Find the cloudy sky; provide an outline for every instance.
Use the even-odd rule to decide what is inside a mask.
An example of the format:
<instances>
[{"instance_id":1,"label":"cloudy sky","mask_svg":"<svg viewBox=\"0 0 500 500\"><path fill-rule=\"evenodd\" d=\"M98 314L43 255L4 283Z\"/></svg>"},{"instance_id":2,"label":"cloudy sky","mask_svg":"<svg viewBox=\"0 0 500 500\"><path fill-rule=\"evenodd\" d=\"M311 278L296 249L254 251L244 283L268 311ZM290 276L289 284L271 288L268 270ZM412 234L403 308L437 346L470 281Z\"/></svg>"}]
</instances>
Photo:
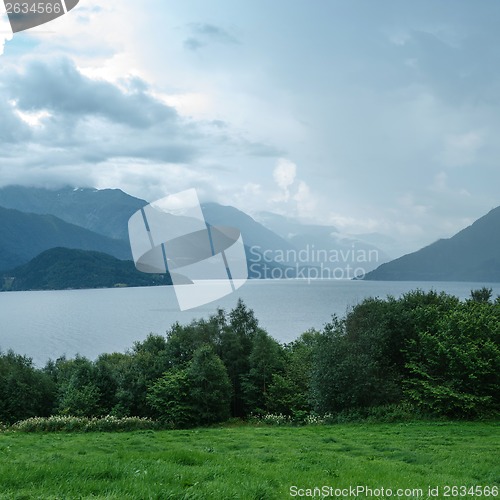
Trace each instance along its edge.
<instances>
[{"instance_id":1,"label":"cloudy sky","mask_svg":"<svg viewBox=\"0 0 500 500\"><path fill-rule=\"evenodd\" d=\"M448 237L500 203L500 1L473 2L458 0L349 0L246 0L120 1L81 0L79 6L62 18L7 40L0 62L0 185L17 184L51 186L63 185L115 187L150 201L186 188L197 187L202 198L232 205L253 214L265 209L336 227L350 234L377 232L394 236L407 250L414 250L441 237Z\"/></svg>"}]
</instances>

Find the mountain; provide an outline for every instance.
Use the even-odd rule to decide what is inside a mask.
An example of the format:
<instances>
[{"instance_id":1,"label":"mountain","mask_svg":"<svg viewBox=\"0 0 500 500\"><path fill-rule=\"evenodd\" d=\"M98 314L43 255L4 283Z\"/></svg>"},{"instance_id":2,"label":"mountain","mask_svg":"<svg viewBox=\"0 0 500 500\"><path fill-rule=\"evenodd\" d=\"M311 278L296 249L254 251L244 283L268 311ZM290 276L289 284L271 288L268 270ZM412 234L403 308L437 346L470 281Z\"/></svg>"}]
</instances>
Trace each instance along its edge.
<instances>
[{"instance_id":1,"label":"mountain","mask_svg":"<svg viewBox=\"0 0 500 500\"><path fill-rule=\"evenodd\" d=\"M56 247L64 247L105 252L121 259L130 259L131 255L128 243L124 241L114 240L72 224L70 224L51 215L41 215L26 213L0 207L0 270L7 270L25 263L40 253L48 249Z\"/></svg>"},{"instance_id":2,"label":"mountain","mask_svg":"<svg viewBox=\"0 0 500 500\"><path fill-rule=\"evenodd\" d=\"M202 210L207 222L212 225L234 226L241 231L248 258L251 277L292 277L303 269L318 269L322 266L342 272L333 277L353 277L342 273L346 266L351 265L352 269L361 268L365 271L372 270L382 262L389 260L385 253L375 246L354 238L342 235L333 226L306 225L275 214L264 214L262 223L234 207L211 203L203 203ZM128 219L149 202L129 195L117 189L65 188L54 190L42 188L15 186L8 186L0 189L0 206L38 214L49 214L93 232L119 241L128 248ZM130 258L130 253L122 256L103 248L87 247L62 241L57 241L24 255L24 246L18 243L14 248L3 245L0 238L0 269L5 269L8 262L10 268L25 262L47 248L58 246L103 251L120 258ZM313 277L318 273L312 271L306 275ZM330 272L326 277L332 277Z\"/></svg>"},{"instance_id":3,"label":"mountain","mask_svg":"<svg viewBox=\"0 0 500 500\"><path fill-rule=\"evenodd\" d=\"M294 249L293 245L271 230L267 228L245 213L231 206L226 206L215 203L205 203L201 205L203 213L207 221L212 225L225 225L234 227L239 229L242 235L245 246L261 252L265 250L273 250L271 251Z\"/></svg>"},{"instance_id":4,"label":"mountain","mask_svg":"<svg viewBox=\"0 0 500 500\"><path fill-rule=\"evenodd\" d=\"M481 218L449 239L442 239L416 252L404 256L383 265L364 276L368 280L447 281L500 282L500 207L497 207Z\"/></svg>"},{"instance_id":5,"label":"mountain","mask_svg":"<svg viewBox=\"0 0 500 500\"><path fill-rule=\"evenodd\" d=\"M121 245L128 248L128 220L138 210L145 206L148 202L134 197L116 189L99 190L88 188L77 188L67 187L55 190L42 188L18 186L8 186L0 189L0 206L38 214L50 214L70 223L92 231L121 241ZM266 263L269 269L264 269L261 253L267 250L285 250L294 248L287 241L266 228L246 214L230 206L223 206L216 203L204 203L202 209L208 223L212 225L225 225L237 227L241 231L248 256L254 265L250 273L252 277L269 277L272 269L284 269L280 264ZM54 246L59 246L97 250L112 254L120 258L130 258L129 250L121 255L103 248L88 248L74 244L68 244L64 241L58 241L54 244L36 248L37 252L30 251L26 256L23 251L25 246L20 243L16 245L13 254L1 254L9 249L3 248L0 240L0 269L5 269L25 262L41 251ZM17 257L20 252L22 258Z\"/></svg>"},{"instance_id":6,"label":"mountain","mask_svg":"<svg viewBox=\"0 0 500 500\"><path fill-rule=\"evenodd\" d=\"M353 270L360 269L366 272L374 269L391 258L379 247L357 237L340 233L336 227L330 225L304 224L292 218L269 212L260 212L257 217L263 225L286 240L289 245L296 249L296 256L302 265L317 266L331 270L330 276L337 277L354 277Z\"/></svg>"},{"instance_id":7,"label":"mountain","mask_svg":"<svg viewBox=\"0 0 500 500\"><path fill-rule=\"evenodd\" d=\"M368 233L352 234L351 237L357 240L360 240L382 250L388 257L387 261L395 259L414 250L414 248L406 242L397 240L391 236L384 234L374 232L372 233Z\"/></svg>"},{"instance_id":8,"label":"mountain","mask_svg":"<svg viewBox=\"0 0 500 500\"><path fill-rule=\"evenodd\" d=\"M50 214L70 223L111 238L117 239L128 240L128 221L132 214L147 204L147 202L129 195L118 189L106 189L100 190L89 188L78 188L66 187L55 190L41 188L18 186L8 186L0 189L0 206L30 213L41 214Z\"/></svg>"},{"instance_id":9,"label":"mountain","mask_svg":"<svg viewBox=\"0 0 500 500\"><path fill-rule=\"evenodd\" d=\"M103 253L91 251L78 250L63 248L53 248L42 253L26 264L10 271L5 274L4 283L4 289L15 291L26 290L46 290L120 287L127 286L135 287L142 286L171 285L172 283L170 275L145 274L137 271L132 261L123 261Z\"/></svg>"},{"instance_id":10,"label":"mountain","mask_svg":"<svg viewBox=\"0 0 500 500\"><path fill-rule=\"evenodd\" d=\"M42 188L19 186L8 186L0 189L0 206L30 213L53 215L65 221L111 238L120 239L128 241L128 220L136 211L144 207L148 202L127 194L118 189L106 189L100 190L89 188L78 188L66 187L55 190ZM204 203L202 208L206 221L213 225L225 225L237 227L241 231L246 247L259 247L263 249L288 249L292 247L288 242L265 227L243 212L233 207L220 205L216 203Z\"/></svg>"},{"instance_id":11,"label":"mountain","mask_svg":"<svg viewBox=\"0 0 500 500\"><path fill-rule=\"evenodd\" d=\"M264 226L285 238L290 239L300 234L307 233L315 236L322 235L327 235L338 232L337 228L330 225L304 224L292 218L283 216L272 212L260 212L257 216L258 219Z\"/></svg>"}]
</instances>

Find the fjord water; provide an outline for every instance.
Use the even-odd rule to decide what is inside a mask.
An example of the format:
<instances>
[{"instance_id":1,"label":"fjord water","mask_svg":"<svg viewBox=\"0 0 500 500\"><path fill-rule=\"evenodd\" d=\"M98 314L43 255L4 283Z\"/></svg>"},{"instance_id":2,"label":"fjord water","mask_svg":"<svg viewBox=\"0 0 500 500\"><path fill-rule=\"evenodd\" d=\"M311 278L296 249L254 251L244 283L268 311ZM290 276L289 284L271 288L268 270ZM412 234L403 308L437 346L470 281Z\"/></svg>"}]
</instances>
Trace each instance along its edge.
<instances>
[{"instance_id":1,"label":"fjord water","mask_svg":"<svg viewBox=\"0 0 500 500\"><path fill-rule=\"evenodd\" d=\"M290 342L309 328L321 329L334 313L342 317L349 308L369 296L384 298L388 295L398 296L413 289L444 291L462 298L468 297L471 290L485 286L493 288L494 296L500 294L500 284L442 282L442 283L321 280L309 282L305 280L255 280L247 282L237 293L210 304L189 311L179 312L174 292L171 287L160 287L32 292L12 292L0 293L0 350L4 352L10 349L17 353L29 356L39 365L63 355L73 357L76 353L93 359L103 352L123 352L132 346L134 341L143 340L149 333L164 334L176 320L183 325L196 318L207 317L219 307L228 310L235 306L239 296L254 311L262 327L280 342Z\"/></svg>"}]
</instances>

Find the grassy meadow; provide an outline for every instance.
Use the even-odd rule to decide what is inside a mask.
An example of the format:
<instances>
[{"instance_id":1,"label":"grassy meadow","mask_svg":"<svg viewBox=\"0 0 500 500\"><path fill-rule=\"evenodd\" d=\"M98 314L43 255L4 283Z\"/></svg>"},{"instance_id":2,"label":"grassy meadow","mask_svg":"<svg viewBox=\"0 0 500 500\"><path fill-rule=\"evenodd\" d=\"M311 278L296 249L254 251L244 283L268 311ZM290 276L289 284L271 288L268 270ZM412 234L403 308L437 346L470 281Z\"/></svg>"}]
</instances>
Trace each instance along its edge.
<instances>
[{"instance_id":1,"label":"grassy meadow","mask_svg":"<svg viewBox=\"0 0 500 500\"><path fill-rule=\"evenodd\" d=\"M34 433L8 432L0 433L0 499L73 499L88 498L117 499L259 499L266 500L290 498L290 486L309 488L327 486L337 488L364 485L374 488L422 488L424 496L406 495L402 498L427 498L428 486L441 488L439 497L443 498L443 486L500 486L500 425L493 423L466 423L419 422L400 424L342 424L330 426L286 427L240 425L172 431L144 431L105 433Z\"/></svg>"}]
</instances>

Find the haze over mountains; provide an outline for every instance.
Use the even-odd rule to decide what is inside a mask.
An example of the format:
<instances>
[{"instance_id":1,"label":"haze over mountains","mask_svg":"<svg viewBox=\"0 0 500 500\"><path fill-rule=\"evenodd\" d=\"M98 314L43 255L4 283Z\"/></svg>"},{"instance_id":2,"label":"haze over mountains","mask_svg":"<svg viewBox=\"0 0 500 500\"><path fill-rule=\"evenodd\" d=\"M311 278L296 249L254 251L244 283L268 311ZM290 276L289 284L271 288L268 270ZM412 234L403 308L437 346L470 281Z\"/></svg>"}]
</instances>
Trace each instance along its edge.
<instances>
[{"instance_id":1,"label":"haze over mountains","mask_svg":"<svg viewBox=\"0 0 500 500\"><path fill-rule=\"evenodd\" d=\"M340 270L362 268L370 280L500 281L500 207L495 209L472 225L448 240L440 240L418 251L389 262L389 253L380 248L390 250L392 238L379 234L354 236L341 234L334 226L303 224L293 219L267 212L258 214L256 219L233 207L212 203L203 203L202 208L208 224L234 226L241 231L249 261L250 278L282 277L285 269L321 269ZM55 190L16 186L0 188L0 269L2 273L25 264L42 252L57 247L102 252L118 259L131 260L131 253L128 238L128 220L138 210L148 204L147 201L131 196L119 190L68 187ZM341 272L329 277L353 277Z\"/></svg>"},{"instance_id":2,"label":"haze over mountains","mask_svg":"<svg viewBox=\"0 0 500 500\"><path fill-rule=\"evenodd\" d=\"M442 239L416 252L404 256L383 265L364 276L368 280L411 281L449 281L500 282L500 207L497 207L449 239Z\"/></svg>"},{"instance_id":3,"label":"haze over mountains","mask_svg":"<svg viewBox=\"0 0 500 500\"><path fill-rule=\"evenodd\" d=\"M333 270L346 267L348 265L352 268L363 268L365 272L375 269L382 263L391 260L389 254L381 248L360 237L343 234L334 227L316 224L303 224L293 219L270 212L262 212L256 216L260 222L266 227L283 238L289 245L305 256L310 255L309 264ZM390 238L374 234L368 239L378 239L386 243L390 242Z\"/></svg>"},{"instance_id":4,"label":"haze over mountains","mask_svg":"<svg viewBox=\"0 0 500 500\"><path fill-rule=\"evenodd\" d=\"M19 186L8 186L0 189L0 206L5 208L2 217L4 229L0 234L0 270L6 270L25 263L42 251L55 247L64 247L104 252L122 259L131 259L128 238L128 220L138 210L148 204L147 201L131 196L119 190L66 187L54 190ZM295 239L267 227L236 208L215 203L203 203L202 208L207 222L213 225L227 225L236 227L241 231L247 252L251 277L270 277L269 273L274 269L278 270L278 277L283 269L293 267L319 266L320 262L314 260L310 262L293 258L287 261L279 256L286 252L292 256L313 238L317 248L351 250L355 247L375 249L356 240L348 241L328 237L332 229L318 226L316 233L310 231L311 226L304 226L300 235L300 223L295 223ZM30 242L31 234L38 234L37 245ZM335 267L345 266L346 262L334 262ZM31 224L15 222L16 217L21 221L30 220ZM265 259L261 256L263 252L270 256ZM262 266L268 268L265 272L261 271ZM8 217L5 209L11 209ZM378 261L367 270L377 266Z\"/></svg>"}]
</instances>

